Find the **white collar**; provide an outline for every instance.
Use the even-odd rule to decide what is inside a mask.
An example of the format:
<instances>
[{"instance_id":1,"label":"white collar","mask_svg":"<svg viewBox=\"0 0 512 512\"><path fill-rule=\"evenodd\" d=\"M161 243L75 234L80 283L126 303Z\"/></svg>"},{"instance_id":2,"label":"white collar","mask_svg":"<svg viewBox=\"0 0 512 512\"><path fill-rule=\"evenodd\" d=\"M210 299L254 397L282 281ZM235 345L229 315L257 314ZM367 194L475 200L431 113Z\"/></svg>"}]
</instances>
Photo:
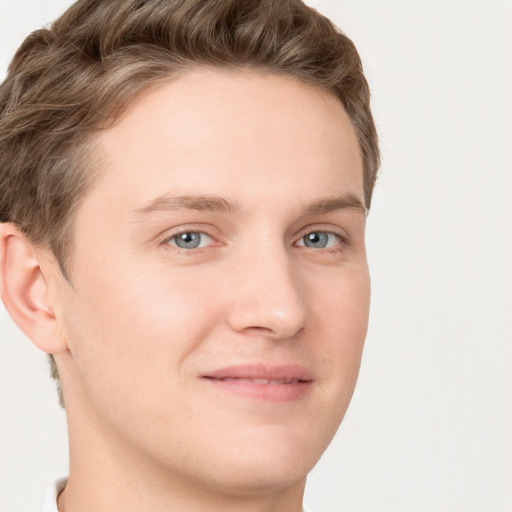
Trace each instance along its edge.
<instances>
[{"instance_id":1,"label":"white collar","mask_svg":"<svg viewBox=\"0 0 512 512\"><path fill-rule=\"evenodd\" d=\"M67 475L61 475L63 476L56 477L51 483L47 491L45 499L44 504L43 512L58 512L57 504L57 500L58 496L62 491L66 485L68 479Z\"/></svg>"}]
</instances>

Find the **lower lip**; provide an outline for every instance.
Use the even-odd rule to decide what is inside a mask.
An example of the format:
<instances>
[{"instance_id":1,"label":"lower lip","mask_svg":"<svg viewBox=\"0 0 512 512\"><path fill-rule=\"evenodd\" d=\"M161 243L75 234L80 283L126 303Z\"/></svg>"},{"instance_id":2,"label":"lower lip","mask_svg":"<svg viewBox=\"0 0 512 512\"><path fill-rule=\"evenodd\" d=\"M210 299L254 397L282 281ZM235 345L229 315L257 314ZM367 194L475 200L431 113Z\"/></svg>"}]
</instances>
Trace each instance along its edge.
<instances>
[{"instance_id":1,"label":"lower lip","mask_svg":"<svg viewBox=\"0 0 512 512\"><path fill-rule=\"evenodd\" d=\"M261 384L233 379L221 379L205 378L203 379L215 386L217 389L254 399L267 402L282 403L299 400L305 396L311 388L312 381L308 381L278 384Z\"/></svg>"}]
</instances>

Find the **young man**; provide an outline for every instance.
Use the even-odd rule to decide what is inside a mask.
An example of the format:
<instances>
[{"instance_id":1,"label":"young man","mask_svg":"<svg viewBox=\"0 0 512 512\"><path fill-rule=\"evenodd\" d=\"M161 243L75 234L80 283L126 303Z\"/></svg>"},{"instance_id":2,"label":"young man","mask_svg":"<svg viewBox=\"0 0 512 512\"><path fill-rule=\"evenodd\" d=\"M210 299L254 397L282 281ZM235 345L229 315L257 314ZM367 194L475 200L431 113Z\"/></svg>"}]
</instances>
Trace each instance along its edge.
<instances>
[{"instance_id":1,"label":"young man","mask_svg":"<svg viewBox=\"0 0 512 512\"><path fill-rule=\"evenodd\" d=\"M117 511L301 511L305 480L339 426L355 386L367 324L369 301L369 280L363 231L379 160L376 132L370 111L368 89L354 45L326 19L297 0L188 0L181 2L170 0L80 0L49 28L31 34L19 48L0 91L0 259L2 300L14 320L38 348L49 354L67 412L70 447L69 479L56 482L48 497L46 512Z\"/></svg>"}]
</instances>

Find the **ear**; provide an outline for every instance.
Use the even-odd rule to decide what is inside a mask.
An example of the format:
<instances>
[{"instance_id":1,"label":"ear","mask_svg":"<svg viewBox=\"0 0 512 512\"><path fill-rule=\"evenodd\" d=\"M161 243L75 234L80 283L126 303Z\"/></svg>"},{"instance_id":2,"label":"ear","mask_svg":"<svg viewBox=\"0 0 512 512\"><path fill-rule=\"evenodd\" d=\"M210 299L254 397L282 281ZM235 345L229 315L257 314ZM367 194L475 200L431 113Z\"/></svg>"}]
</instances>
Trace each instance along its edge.
<instances>
[{"instance_id":1,"label":"ear","mask_svg":"<svg viewBox=\"0 0 512 512\"><path fill-rule=\"evenodd\" d=\"M7 310L14 321L25 334L39 349L50 354L56 354L67 350L66 343L58 320L54 312L55 302L50 296L48 278L53 278L48 270L45 277L42 269L50 266L42 264L43 255L41 250L37 250L24 234L11 223L0 223L0 294Z\"/></svg>"}]
</instances>

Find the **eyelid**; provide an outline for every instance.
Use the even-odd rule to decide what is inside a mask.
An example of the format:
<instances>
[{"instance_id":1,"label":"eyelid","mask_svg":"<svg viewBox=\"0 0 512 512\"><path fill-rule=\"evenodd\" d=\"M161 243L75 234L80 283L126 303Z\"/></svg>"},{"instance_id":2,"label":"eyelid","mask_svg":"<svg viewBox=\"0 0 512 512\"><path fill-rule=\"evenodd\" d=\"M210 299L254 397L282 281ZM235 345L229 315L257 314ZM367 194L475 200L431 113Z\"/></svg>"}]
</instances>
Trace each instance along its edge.
<instances>
[{"instance_id":1,"label":"eyelid","mask_svg":"<svg viewBox=\"0 0 512 512\"><path fill-rule=\"evenodd\" d=\"M220 233L216 229L209 225L201 224L191 224L189 225L183 225L165 230L157 239L159 245L166 246L171 245L180 251L195 251L224 244L224 240ZM309 225L301 230L293 245L301 247L308 247L303 244L297 245L307 235L315 232L330 234L336 236L339 240L339 245L346 246L350 244L350 236L340 227L320 225ZM169 243L173 238L185 233L200 233L205 235L213 241L206 246L193 249L184 249ZM314 249L315 251L330 250L334 250L336 246L319 249Z\"/></svg>"},{"instance_id":2,"label":"eyelid","mask_svg":"<svg viewBox=\"0 0 512 512\"><path fill-rule=\"evenodd\" d=\"M171 245L177 249L183 251L193 251L198 249L202 249L222 243L222 239L218 233L213 234L214 229L204 225L199 225L183 225L168 229L157 239L159 245L167 246ZM185 233L199 233L205 235L210 238L213 242L207 246L194 249L183 249L174 245L169 243L174 238Z\"/></svg>"},{"instance_id":3,"label":"eyelid","mask_svg":"<svg viewBox=\"0 0 512 512\"><path fill-rule=\"evenodd\" d=\"M301 230L294 245L295 245L305 237L309 234L316 233L322 233L331 234L339 238L341 244L346 245L350 244L350 238L346 231L340 227L321 225L311 225L306 227Z\"/></svg>"},{"instance_id":4,"label":"eyelid","mask_svg":"<svg viewBox=\"0 0 512 512\"><path fill-rule=\"evenodd\" d=\"M186 232L176 234L172 236L168 239L167 244L172 245L181 250L190 251L199 249L203 249L212 245L213 238L205 232L193 231L184 231ZM189 247L191 248L184 247L180 247L178 243L178 238L185 234L194 234L200 236L199 241L199 245L196 247ZM202 244L206 241L206 245Z\"/></svg>"},{"instance_id":5,"label":"eyelid","mask_svg":"<svg viewBox=\"0 0 512 512\"><path fill-rule=\"evenodd\" d=\"M340 250L340 246L343 247L346 245L343 240L341 236L336 233L324 231L316 230L305 234L299 238L295 244L298 247L302 247L316 251L320 252L323 251L333 251ZM304 241L304 238L310 234L314 233L321 233L334 236L337 239L334 245L328 245L325 247L321 247L317 248L308 246Z\"/></svg>"}]
</instances>

